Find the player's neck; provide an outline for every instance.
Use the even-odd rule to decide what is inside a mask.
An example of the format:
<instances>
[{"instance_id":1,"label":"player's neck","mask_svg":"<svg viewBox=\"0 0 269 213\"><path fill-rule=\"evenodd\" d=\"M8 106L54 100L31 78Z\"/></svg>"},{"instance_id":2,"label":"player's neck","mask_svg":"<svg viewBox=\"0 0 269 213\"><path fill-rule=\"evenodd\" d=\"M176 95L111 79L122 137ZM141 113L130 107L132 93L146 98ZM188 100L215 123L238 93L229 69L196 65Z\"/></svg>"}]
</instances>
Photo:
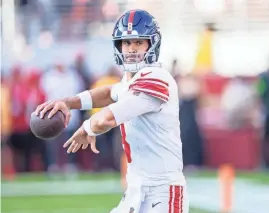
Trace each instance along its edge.
<instances>
[{"instance_id":1,"label":"player's neck","mask_svg":"<svg viewBox=\"0 0 269 213\"><path fill-rule=\"evenodd\" d=\"M128 72L127 71L126 76L127 81L130 81L133 77L135 74L136 73Z\"/></svg>"}]
</instances>

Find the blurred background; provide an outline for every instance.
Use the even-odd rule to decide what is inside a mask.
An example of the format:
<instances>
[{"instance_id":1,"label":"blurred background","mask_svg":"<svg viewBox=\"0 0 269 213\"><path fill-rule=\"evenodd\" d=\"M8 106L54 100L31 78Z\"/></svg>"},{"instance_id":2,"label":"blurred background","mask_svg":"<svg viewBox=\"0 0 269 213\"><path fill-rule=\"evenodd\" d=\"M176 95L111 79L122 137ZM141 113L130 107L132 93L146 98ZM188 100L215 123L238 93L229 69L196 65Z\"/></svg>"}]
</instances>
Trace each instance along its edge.
<instances>
[{"instance_id":1,"label":"blurred background","mask_svg":"<svg viewBox=\"0 0 269 213\"><path fill-rule=\"evenodd\" d=\"M29 128L29 119L36 106L45 101L74 95L83 90L119 82L123 74L114 64L111 36L115 21L127 10L138 8L148 10L158 21L163 35L160 60L178 82L181 128L184 168L188 183L190 197L191 213L268 213L269 191L269 0L82 0L2 0L1 5L1 173L1 191L2 213L38 213L49 212L106 213L119 203L124 188L125 156L121 147L121 138L118 128L96 138L100 154L96 155L89 150L81 150L77 154L67 155L62 145L83 122L99 109L84 112L74 111L69 126L60 137L52 141L45 141L35 138Z\"/></svg>"}]
</instances>

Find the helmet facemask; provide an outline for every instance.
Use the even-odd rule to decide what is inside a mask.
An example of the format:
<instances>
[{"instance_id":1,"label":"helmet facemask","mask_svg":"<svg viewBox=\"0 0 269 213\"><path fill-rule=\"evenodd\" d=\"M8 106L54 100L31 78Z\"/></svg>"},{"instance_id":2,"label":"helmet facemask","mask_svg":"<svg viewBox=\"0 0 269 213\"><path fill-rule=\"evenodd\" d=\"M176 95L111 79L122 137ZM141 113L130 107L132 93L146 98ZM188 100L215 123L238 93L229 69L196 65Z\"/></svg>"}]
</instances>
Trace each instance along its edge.
<instances>
[{"instance_id":1,"label":"helmet facemask","mask_svg":"<svg viewBox=\"0 0 269 213\"><path fill-rule=\"evenodd\" d=\"M144 52L134 53L122 53L122 48L121 44L124 39L129 39L128 37L118 39L114 39L114 54L116 61L117 64L121 67L123 71L132 72L136 72L143 68L143 67L150 66L156 66L155 63L157 60L159 55L160 41L158 34L153 36L149 36L141 38L130 38L130 41L132 39L148 39L148 42L149 46L147 50L143 53Z\"/></svg>"},{"instance_id":2,"label":"helmet facemask","mask_svg":"<svg viewBox=\"0 0 269 213\"><path fill-rule=\"evenodd\" d=\"M124 15L120 17L115 25L112 35L113 37L114 50L114 54L117 65L119 65L122 70L130 72L136 72L146 66L156 66L158 59L160 50L161 40L161 35L159 26L154 17L144 10L135 9L137 10L133 10L127 11ZM131 40L133 39L145 39L149 40L149 45L147 50L142 50L146 52L141 54L141 49L140 50L139 55L135 56L132 52L131 55L122 54L125 50L122 53L121 42L124 40Z\"/></svg>"}]
</instances>

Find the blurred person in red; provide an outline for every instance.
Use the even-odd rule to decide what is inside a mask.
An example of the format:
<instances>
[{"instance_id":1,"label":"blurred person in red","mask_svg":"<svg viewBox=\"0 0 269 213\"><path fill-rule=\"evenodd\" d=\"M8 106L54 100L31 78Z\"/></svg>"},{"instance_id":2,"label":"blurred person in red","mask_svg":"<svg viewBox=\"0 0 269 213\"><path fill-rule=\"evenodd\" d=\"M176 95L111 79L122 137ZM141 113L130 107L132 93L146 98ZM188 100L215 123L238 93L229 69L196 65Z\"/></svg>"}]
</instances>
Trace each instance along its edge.
<instances>
[{"instance_id":1,"label":"blurred person in red","mask_svg":"<svg viewBox=\"0 0 269 213\"><path fill-rule=\"evenodd\" d=\"M38 105L46 100L46 98L45 94L43 90L40 86L40 80L42 76L41 70L40 70L36 68L33 68L29 70L27 74L26 83L28 91L28 97L27 112L30 116L31 111L36 108L36 105Z\"/></svg>"},{"instance_id":2,"label":"blurred person in red","mask_svg":"<svg viewBox=\"0 0 269 213\"><path fill-rule=\"evenodd\" d=\"M42 76L41 81L41 86L45 93L47 101L66 98L71 95L74 95L83 90L83 81L80 75L73 69L66 66L58 61L55 65ZM47 156L48 164L48 173L49 177L54 178L56 177L58 173L62 170L60 165L63 165L63 170L65 173L67 178L75 178L77 169L76 162L76 155L74 154L62 156L64 153L59 151L63 144L68 138L72 136L73 132L81 125L81 115L79 111L72 111L72 118L68 126L62 134L58 138L50 140L46 144L47 151L48 157Z\"/></svg>"},{"instance_id":3,"label":"blurred person in red","mask_svg":"<svg viewBox=\"0 0 269 213\"><path fill-rule=\"evenodd\" d=\"M42 75L42 71L36 68L31 68L27 73L26 77L26 82L28 93L26 108L26 114L29 122L30 115L38 105L42 103L46 100L46 96L44 91L43 90L40 85L40 80ZM32 156L34 156L34 154L39 153L41 156L43 169L47 170L47 165L46 150L45 143L42 139L37 138L31 133L29 137L30 142L31 140L31 145L30 150L28 150L30 154L30 160L33 160ZM41 168L36 168L39 169Z\"/></svg>"},{"instance_id":4,"label":"blurred person in red","mask_svg":"<svg viewBox=\"0 0 269 213\"><path fill-rule=\"evenodd\" d=\"M9 81L10 90L11 98L11 104L12 128L12 132L10 140L11 145L14 153L15 161L15 166L17 171L30 171L31 160L30 158L31 142L30 138L31 132L29 128L28 121L29 117L27 111L27 101L29 97L29 92L25 76L22 72L23 72L22 68L16 65L11 71L11 75Z\"/></svg>"}]
</instances>

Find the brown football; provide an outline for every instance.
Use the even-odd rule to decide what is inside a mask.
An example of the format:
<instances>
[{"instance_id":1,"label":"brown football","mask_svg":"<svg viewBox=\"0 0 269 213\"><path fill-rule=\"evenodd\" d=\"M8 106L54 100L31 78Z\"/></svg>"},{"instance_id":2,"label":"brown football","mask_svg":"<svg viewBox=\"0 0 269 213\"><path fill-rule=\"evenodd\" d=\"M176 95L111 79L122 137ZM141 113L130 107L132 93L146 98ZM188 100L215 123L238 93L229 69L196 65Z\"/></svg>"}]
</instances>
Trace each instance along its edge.
<instances>
[{"instance_id":1,"label":"brown football","mask_svg":"<svg viewBox=\"0 0 269 213\"><path fill-rule=\"evenodd\" d=\"M58 137L63 131L65 127L64 122L65 118L63 113L60 111L57 112L53 117L49 119L48 116L48 115L50 111L48 111L44 116L44 118L42 119L34 113L31 114L30 122L30 126L31 130L35 136L41 139L46 140L52 139Z\"/></svg>"}]
</instances>

